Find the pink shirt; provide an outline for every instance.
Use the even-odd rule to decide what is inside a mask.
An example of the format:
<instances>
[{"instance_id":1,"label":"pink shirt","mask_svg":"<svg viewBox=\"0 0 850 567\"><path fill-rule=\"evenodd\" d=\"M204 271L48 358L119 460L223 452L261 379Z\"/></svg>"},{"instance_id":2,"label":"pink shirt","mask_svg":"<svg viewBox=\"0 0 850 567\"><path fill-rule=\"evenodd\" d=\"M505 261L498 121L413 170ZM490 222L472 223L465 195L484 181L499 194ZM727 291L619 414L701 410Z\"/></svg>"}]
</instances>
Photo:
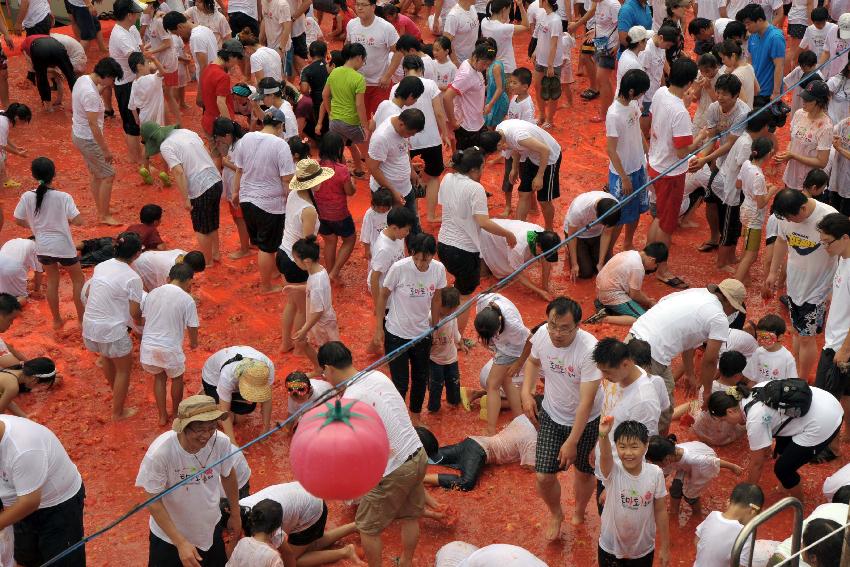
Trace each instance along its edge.
<instances>
[{"instance_id":1,"label":"pink shirt","mask_svg":"<svg viewBox=\"0 0 850 567\"><path fill-rule=\"evenodd\" d=\"M420 30L413 20L403 14L399 14L393 24L400 37L402 35L411 35L421 40L422 38Z\"/></svg>"},{"instance_id":2,"label":"pink shirt","mask_svg":"<svg viewBox=\"0 0 850 567\"><path fill-rule=\"evenodd\" d=\"M469 132L476 132L484 126L483 110L485 103L485 89L483 75L472 67L467 59L461 63L453 81L449 87L457 92L454 102L454 109L456 122L460 127Z\"/></svg>"},{"instance_id":3,"label":"pink shirt","mask_svg":"<svg viewBox=\"0 0 850 567\"><path fill-rule=\"evenodd\" d=\"M313 192L319 218L323 221L343 221L351 215L348 206L348 198L344 190L345 185L350 179L350 172L344 164L323 160L320 165L334 169L335 173L333 177L321 183Z\"/></svg>"}]
</instances>

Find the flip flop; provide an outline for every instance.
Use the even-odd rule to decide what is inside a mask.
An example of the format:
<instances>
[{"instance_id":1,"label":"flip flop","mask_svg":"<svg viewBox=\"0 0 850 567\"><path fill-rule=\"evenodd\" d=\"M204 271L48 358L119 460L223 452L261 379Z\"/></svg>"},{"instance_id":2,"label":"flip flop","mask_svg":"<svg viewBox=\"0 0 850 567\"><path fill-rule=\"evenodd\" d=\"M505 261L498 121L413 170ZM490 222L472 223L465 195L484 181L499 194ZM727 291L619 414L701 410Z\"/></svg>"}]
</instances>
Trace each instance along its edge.
<instances>
[{"instance_id":1,"label":"flip flop","mask_svg":"<svg viewBox=\"0 0 850 567\"><path fill-rule=\"evenodd\" d=\"M21 183L13 179L8 179L4 182L3 186L6 188L17 188L21 187Z\"/></svg>"},{"instance_id":2,"label":"flip flop","mask_svg":"<svg viewBox=\"0 0 850 567\"><path fill-rule=\"evenodd\" d=\"M683 280L675 276L671 278L666 280L658 278L661 282L667 285L676 289L688 289L689 285Z\"/></svg>"},{"instance_id":3,"label":"flip flop","mask_svg":"<svg viewBox=\"0 0 850 567\"><path fill-rule=\"evenodd\" d=\"M471 403L469 397L469 389L466 387L460 387L460 395L461 403L463 407L466 411L471 411Z\"/></svg>"},{"instance_id":4,"label":"flip flop","mask_svg":"<svg viewBox=\"0 0 850 567\"><path fill-rule=\"evenodd\" d=\"M487 399L487 394L486 394L480 398L480 404L479 419L486 422L488 420Z\"/></svg>"},{"instance_id":5,"label":"flip flop","mask_svg":"<svg viewBox=\"0 0 850 567\"><path fill-rule=\"evenodd\" d=\"M593 324L599 322L604 319L607 315L607 311L604 307L585 320L582 324Z\"/></svg>"},{"instance_id":6,"label":"flip flop","mask_svg":"<svg viewBox=\"0 0 850 567\"><path fill-rule=\"evenodd\" d=\"M809 460L810 464L823 464L834 460L838 457L828 446L820 451L814 456Z\"/></svg>"},{"instance_id":7,"label":"flip flop","mask_svg":"<svg viewBox=\"0 0 850 567\"><path fill-rule=\"evenodd\" d=\"M580 94L580 97L585 100L593 100L599 96L599 91L588 88Z\"/></svg>"},{"instance_id":8,"label":"flip flop","mask_svg":"<svg viewBox=\"0 0 850 567\"><path fill-rule=\"evenodd\" d=\"M700 252L706 253L717 249L719 247L719 243L705 242L696 248Z\"/></svg>"}]
</instances>

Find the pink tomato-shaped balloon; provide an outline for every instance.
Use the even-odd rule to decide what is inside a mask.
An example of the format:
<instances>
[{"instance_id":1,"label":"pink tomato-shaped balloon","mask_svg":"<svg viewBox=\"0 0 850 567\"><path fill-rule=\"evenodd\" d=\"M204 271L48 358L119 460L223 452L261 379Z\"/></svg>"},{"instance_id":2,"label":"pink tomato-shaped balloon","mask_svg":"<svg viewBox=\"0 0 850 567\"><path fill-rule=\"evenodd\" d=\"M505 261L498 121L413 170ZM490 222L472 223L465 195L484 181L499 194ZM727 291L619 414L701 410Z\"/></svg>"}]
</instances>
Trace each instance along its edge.
<instances>
[{"instance_id":1,"label":"pink tomato-shaped balloon","mask_svg":"<svg viewBox=\"0 0 850 567\"><path fill-rule=\"evenodd\" d=\"M382 478L389 456L389 441L382 421L376 411L368 404L355 400L342 399L329 402L316 407L304 414L299 423L290 445L290 460L295 479L300 482L309 493L326 500L349 500L361 497L375 487Z\"/></svg>"}]
</instances>

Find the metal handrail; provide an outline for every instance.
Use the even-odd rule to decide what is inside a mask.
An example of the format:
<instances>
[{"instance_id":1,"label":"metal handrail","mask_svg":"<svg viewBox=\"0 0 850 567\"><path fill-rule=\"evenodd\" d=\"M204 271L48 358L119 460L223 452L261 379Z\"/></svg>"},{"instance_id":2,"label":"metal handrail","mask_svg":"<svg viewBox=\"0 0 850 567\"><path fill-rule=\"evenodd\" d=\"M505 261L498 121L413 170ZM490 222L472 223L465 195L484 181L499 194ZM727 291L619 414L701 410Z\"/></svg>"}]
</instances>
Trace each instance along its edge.
<instances>
[{"instance_id":1,"label":"metal handrail","mask_svg":"<svg viewBox=\"0 0 850 567\"><path fill-rule=\"evenodd\" d=\"M761 512L745 525L734 542L731 554L730 567L738 567L743 549L748 539L752 538L753 543L748 562L748 567L752 567L753 554L755 547L755 535L757 527L788 507L792 507L794 511L794 520L791 544L792 559L790 565L794 567L799 567L799 555L795 555L799 550L801 545L803 514L803 505L798 499L791 497L786 497Z\"/></svg>"}]
</instances>

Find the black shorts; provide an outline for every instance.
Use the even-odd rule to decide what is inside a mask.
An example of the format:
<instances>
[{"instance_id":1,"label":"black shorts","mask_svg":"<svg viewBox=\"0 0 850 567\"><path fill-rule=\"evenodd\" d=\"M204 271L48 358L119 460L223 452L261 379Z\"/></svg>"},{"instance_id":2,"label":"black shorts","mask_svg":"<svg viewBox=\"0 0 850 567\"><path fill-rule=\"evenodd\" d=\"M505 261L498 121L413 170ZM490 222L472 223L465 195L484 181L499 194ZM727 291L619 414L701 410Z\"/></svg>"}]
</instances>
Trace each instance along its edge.
<instances>
[{"instance_id":1,"label":"black shorts","mask_svg":"<svg viewBox=\"0 0 850 567\"><path fill-rule=\"evenodd\" d=\"M787 31L789 36L798 39L802 39L805 33L807 26L800 24L790 24L790 22L787 26Z\"/></svg>"},{"instance_id":2,"label":"black shorts","mask_svg":"<svg viewBox=\"0 0 850 567\"><path fill-rule=\"evenodd\" d=\"M481 134L485 129L484 125L479 131L469 131L459 127L454 131L456 142L456 148L458 151L466 149L470 147L479 145L480 137Z\"/></svg>"},{"instance_id":3,"label":"black shorts","mask_svg":"<svg viewBox=\"0 0 850 567\"><path fill-rule=\"evenodd\" d=\"M442 145L432 146L432 147L416 149L410 151L410 157L411 159L417 156L421 156L424 162L424 173L430 177L439 177L445 169L444 158L443 159Z\"/></svg>"},{"instance_id":4,"label":"black shorts","mask_svg":"<svg viewBox=\"0 0 850 567\"><path fill-rule=\"evenodd\" d=\"M50 265L58 263L59 265L67 267L72 266L80 262L80 257L78 256L71 258L60 258L49 256L41 255L37 255L39 262L43 265Z\"/></svg>"},{"instance_id":5,"label":"black shorts","mask_svg":"<svg viewBox=\"0 0 850 567\"><path fill-rule=\"evenodd\" d=\"M176 546L161 539L150 532L149 537L149 556L148 565L152 567L183 567ZM222 528L219 524L214 531L212 546L206 551L198 550L203 567L225 567L227 563L227 558L222 535Z\"/></svg>"},{"instance_id":6,"label":"black shorts","mask_svg":"<svg viewBox=\"0 0 850 567\"><path fill-rule=\"evenodd\" d=\"M253 402L247 402L238 391L233 391L231 399L231 412L238 415L246 415L252 413L256 408L257 404ZM213 398L218 404L219 398L217 391L217 387L210 384L202 380L204 394Z\"/></svg>"},{"instance_id":7,"label":"black shorts","mask_svg":"<svg viewBox=\"0 0 850 567\"><path fill-rule=\"evenodd\" d=\"M292 284L296 284L305 283L310 275L305 271L298 267L296 263L290 258L284 250L278 249L276 257L276 264L279 271L284 277L287 283Z\"/></svg>"},{"instance_id":8,"label":"black shorts","mask_svg":"<svg viewBox=\"0 0 850 567\"><path fill-rule=\"evenodd\" d=\"M205 235L217 231L219 227L220 217L220 202L224 184L220 181L207 189L203 194L196 198L190 200L191 208L190 215L194 232Z\"/></svg>"},{"instance_id":9,"label":"black shorts","mask_svg":"<svg viewBox=\"0 0 850 567\"><path fill-rule=\"evenodd\" d=\"M252 203L242 202L240 206L251 243L258 247L262 252L275 253L278 249L282 241L285 219L285 215L269 213Z\"/></svg>"},{"instance_id":10,"label":"black shorts","mask_svg":"<svg viewBox=\"0 0 850 567\"><path fill-rule=\"evenodd\" d=\"M815 386L828 391L834 395L839 394L843 396L850 396L850 372L841 370L840 367L836 368L833 362L835 354L834 349L824 348L821 352L816 372ZM828 383L828 377L831 372L836 372L840 379L840 384L837 391L832 391L827 387Z\"/></svg>"},{"instance_id":11,"label":"black shorts","mask_svg":"<svg viewBox=\"0 0 850 567\"><path fill-rule=\"evenodd\" d=\"M68 13L73 16L74 20L80 31L80 39L86 41L96 39L97 33L101 31L101 27L98 18L92 15L88 8L72 5L66 0L65 3Z\"/></svg>"},{"instance_id":12,"label":"black shorts","mask_svg":"<svg viewBox=\"0 0 850 567\"><path fill-rule=\"evenodd\" d=\"M652 567L654 559L654 550L642 557L631 559L619 559L614 555L607 552L598 546L598 563L599 567Z\"/></svg>"},{"instance_id":13,"label":"black shorts","mask_svg":"<svg viewBox=\"0 0 850 567\"><path fill-rule=\"evenodd\" d=\"M54 19L52 14L48 14L45 18L31 27L25 29L25 36L40 35L49 35L50 31L53 27Z\"/></svg>"},{"instance_id":14,"label":"black shorts","mask_svg":"<svg viewBox=\"0 0 850 567\"><path fill-rule=\"evenodd\" d=\"M306 37L306 32L300 35L292 37L292 48L294 56L304 59L308 59L308 49Z\"/></svg>"},{"instance_id":15,"label":"black shorts","mask_svg":"<svg viewBox=\"0 0 850 567\"><path fill-rule=\"evenodd\" d=\"M114 85L115 98L118 104L120 116L121 116L123 130L126 135L135 136L140 136L140 127L128 106L131 94L132 82L119 85Z\"/></svg>"},{"instance_id":16,"label":"black shorts","mask_svg":"<svg viewBox=\"0 0 850 567\"><path fill-rule=\"evenodd\" d=\"M826 302L815 304L806 302L799 306L792 301L789 301L789 309L792 325L799 336L815 336L823 332L826 310Z\"/></svg>"},{"instance_id":17,"label":"black shorts","mask_svg":"<svg viewBox=\"0 0 850 567\"><path fill-rule=\"evenodd\" d=\"M563 154L561 154L555 164L546 166L543 178L543 185L541 189L537 191L537 200L540 202L549 202L560 197L559 184L559 172ZM531 192L533 180L536 176L540 167L533 163L530 159L520 162L520 168L519 173L520 177L519 192Z\"/></svg>"},{"instance_id":18,"label":"black shorts","mask_svg":"<svg viewBox=\"0 0 850 567\"><path fill-rule=\"evenodd\" d=\"M81 486L78 492L72 497L57 505L37 510L14 524L14 559L22 567L38 567L84 538L83 523L85 492L85 487ZM65 567L86 567L85 547L81 547L56 564Z\"/></svg>"},{"instance_id":19,"label":"black shorts","mask_svg":"<svg viewBox=\"0 0 850 567\"><path fill-rule=\"evenodd\" d=\"M350 214L348 217L340 221L332 221L320 219L319 230L319 234L325 236L335 235L342 238L346 238L355 235L356 231L355 225L352 217Z\"/></svg>"},{"instance_id":20,"label":"black shorts","mask_svg":"<svg viewBox=\"0 0 850 567\"><path fill-rule=\"evenodd\" d=\"M553 421L546 411L541 409L538 416L540 425L537 438L538 439L535 460L535 469L537 473L554 474L562 470L558 457L561 447L572 432L572 426L561 425ZM577 454L575 464L576 469L586 474L594 474L594 469L589 460L589 456L596 446L600 417L588 421L577 446Z\"/></svg>"},{"instance_id":21,"label":"black shorts","mask_svg":"<svg viewBox=\"0 0 850 567\"><path fill-rule=\"evenodd\" d=\"M8 66L8 60L7 56L3 50L2 45L0 45L0 70L7 70Z\"/></svg>"},{"instance_id":22,"label":"black shorts","mask_svg":"<svg viewBox=\"0 0 850 567\"><path fill-rule=\"evenodd\" d=\"M260 30L258 21L252 17L242 12L236 12L228 13L228 20L231 28L232 36L236 37L243 29L247 27L251 30L255 37L259 37Z\"/></svg>"},{"instance_id":23,"label":"black shorts","mask_svg":"<svg viewBox=\"0 0 850 567\"><path fill-rule=\"evenodd\" d=\"M455 280L454 285L462 295L469 295L473 293L480 284L480 267L481 261L480 254L476 252L469 252L453 246L438 242L437 249L439 259L444 265L447 272L454 276Z\"/></svg>"},{"instance_id":24,"label":"black shorts","mask_svg":"<svg viewBox=\"0 0 850 567\"><path fill-rule=\"evenodd\" d=\"M293 533L288 535L287 541L290 545L299 546L306 546L320 539L324 534L328 513L327 505L323 501L323 510L321 516L314 524L300 532Z\"/></svg>"},{"instance_id":25,"label":"black shorts","mask_svg":"<svg viewBox=\"0 0 850 567\"><path fill-rule=\"evenodd\" d=\"M777 236L769 236L771 237L766 237L765 241L765 245L768 246L773 245L777 238Z\"/></svg>"},{"instance_id":26,"label":"black shorts","mask_svg":"<svg viewBox=\"0 0 850 567\"><path fill-rule=\"evenodd\" d=\"M717 204L718 211L720 236L719 243L720 246L735 246L741 235L742 225L740 219L740 205L729 205L722 203Z\"/></svg>"}]
</instances>

